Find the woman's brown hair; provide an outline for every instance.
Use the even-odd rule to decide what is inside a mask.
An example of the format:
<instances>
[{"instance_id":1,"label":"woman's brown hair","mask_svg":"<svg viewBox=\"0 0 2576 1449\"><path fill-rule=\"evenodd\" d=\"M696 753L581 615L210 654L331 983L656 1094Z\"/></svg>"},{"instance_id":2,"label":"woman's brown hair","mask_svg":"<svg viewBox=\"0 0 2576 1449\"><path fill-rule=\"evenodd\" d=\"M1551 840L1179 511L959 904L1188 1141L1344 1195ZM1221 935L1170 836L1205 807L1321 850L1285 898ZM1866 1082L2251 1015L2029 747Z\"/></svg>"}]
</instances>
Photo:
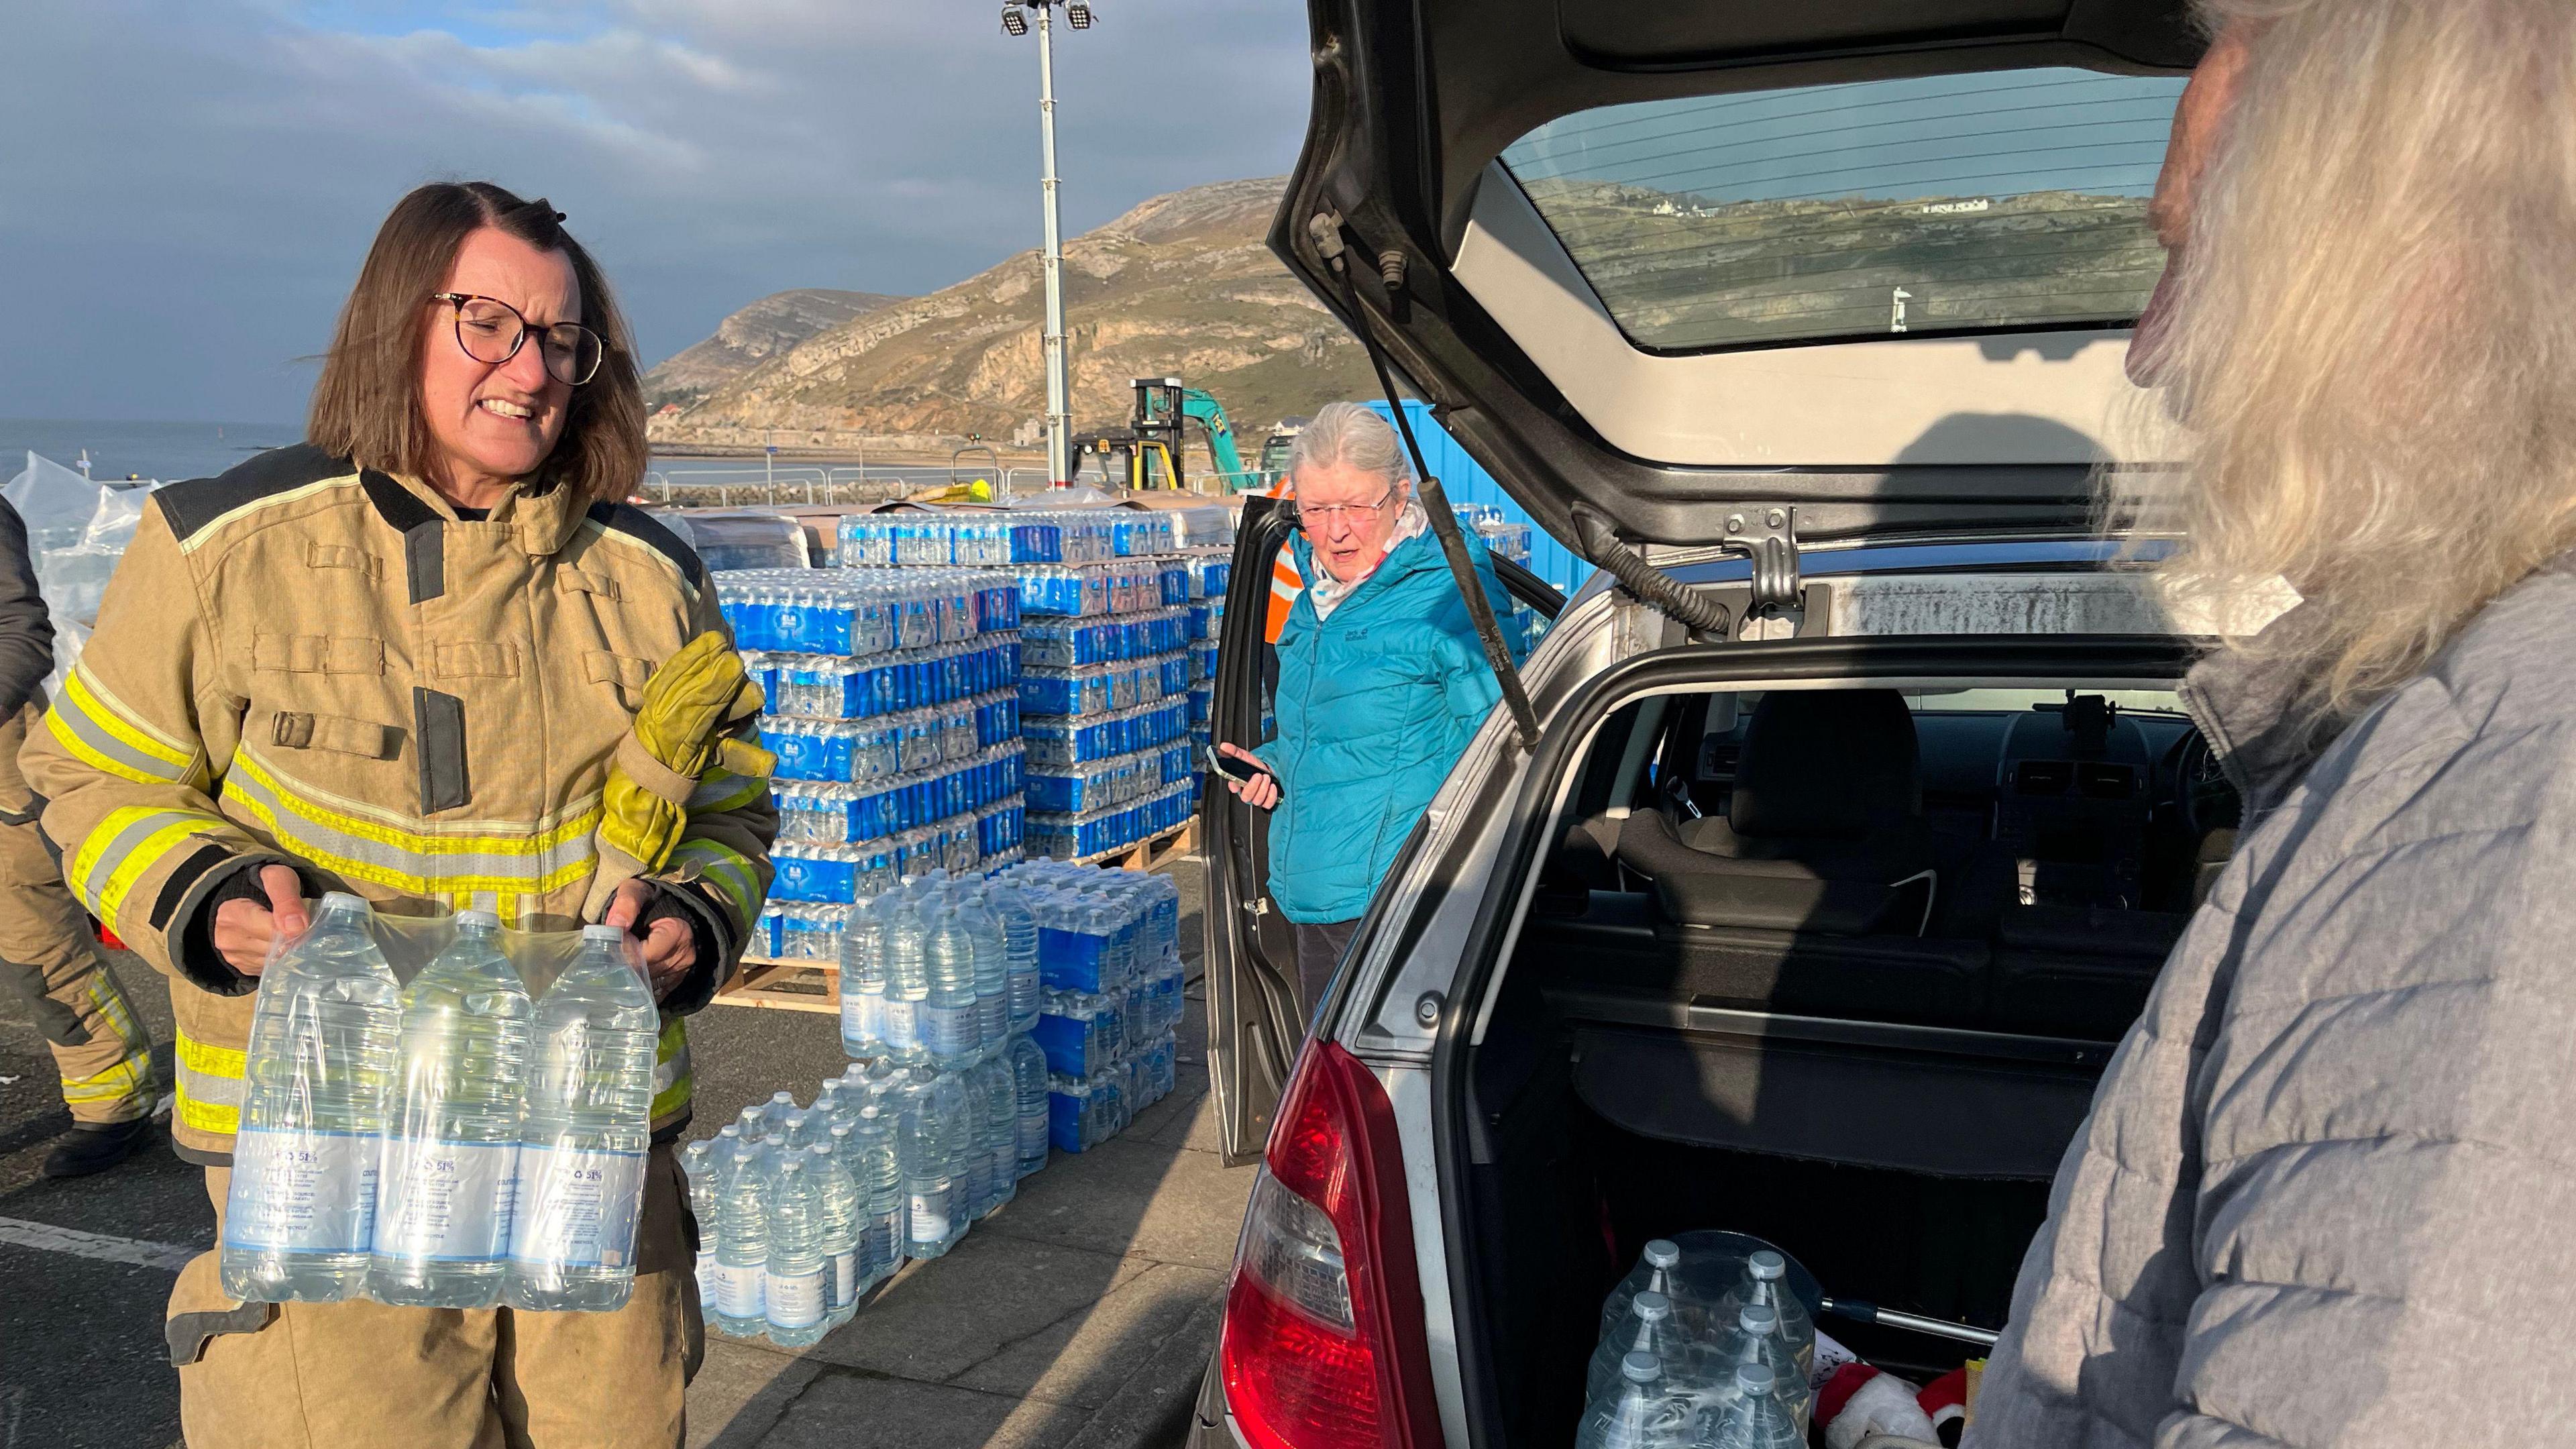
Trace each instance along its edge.
<instances>
[{"instance_id":1,"label":"woman's brown hair","mask_svg":"<svg viewBox=\"0 0 2576 1449\"><path fill-rule=\"evenodd\" d=\"M561 227L561 216L542 200L530 203L489 182L425 184L406 195L385 218L342 312L311 401L306 440L362 466L424 479L434 477L438 458L421 403L420 361L425 329L436 319L429 297L444 288L458 250L468 234L487 226L569 259L579 288L583 323L602 339L604 358L592 379L573 389L562 436L537 473L595 502L623 499L640 483L648 458L643 400L629 331L606 280L586 250Z\"/></svg>"}]
</instances>

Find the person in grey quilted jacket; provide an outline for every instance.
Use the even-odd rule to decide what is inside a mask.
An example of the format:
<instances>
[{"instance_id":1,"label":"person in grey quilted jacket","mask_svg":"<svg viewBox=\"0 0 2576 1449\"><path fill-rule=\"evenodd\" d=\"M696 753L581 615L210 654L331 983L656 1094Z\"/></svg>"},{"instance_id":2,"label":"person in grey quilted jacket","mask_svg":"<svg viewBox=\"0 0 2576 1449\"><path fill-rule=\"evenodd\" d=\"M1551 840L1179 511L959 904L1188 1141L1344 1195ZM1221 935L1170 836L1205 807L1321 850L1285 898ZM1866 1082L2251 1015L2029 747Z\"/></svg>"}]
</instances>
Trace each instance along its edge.
<instances>
[{"instance_id":1,"label":"person in grey quilted jacket","mask_svg":"<svg viewBox=\"0 0 2576 1449\"><path fill-rule=\"evenodd\" d=\"M2184 934L2063 1162L1976 1407L1970 1449L2535 1445L2576 1427L2576 553L2576 197L2576 5L2548 0L2211 0L2218 37L2186 95L2152 215L2175 257L2133 344L2132 374L2159 387L2186 436L2185 461L2147 519L2182 534L2168 582L2227 606L2289 583L2299 605L2195 667L2184 698L2247 809L2237 851Z\"/></svg>"}]
</instances>

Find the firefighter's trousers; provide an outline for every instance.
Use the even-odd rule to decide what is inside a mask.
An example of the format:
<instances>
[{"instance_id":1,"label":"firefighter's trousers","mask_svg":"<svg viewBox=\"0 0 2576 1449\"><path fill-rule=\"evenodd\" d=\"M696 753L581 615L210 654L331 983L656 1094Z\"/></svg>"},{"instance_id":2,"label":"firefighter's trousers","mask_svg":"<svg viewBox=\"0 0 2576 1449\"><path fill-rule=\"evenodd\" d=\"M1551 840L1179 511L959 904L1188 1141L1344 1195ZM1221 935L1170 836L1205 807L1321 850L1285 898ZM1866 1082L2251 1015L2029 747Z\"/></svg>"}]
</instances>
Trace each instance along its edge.
<instances>
[{"instance_id":1,"label":"firefighter's trousers","mask_svg":"<svg viewBox=\"0 0 2576 1449\"><path fill-rule=\"evenodd\" d=\"M17 755L36 705L0 725L0 993L18 1000L51 1048L64 1099L75 1122L116 1124L148 1115L156 1097L149 1044L134 1012L94 946L85 912L71 893L34 820L32 797L18 772Z\"/></svg>"},{"instance_id":2,"label":"firefighter's trousers","mask_svg":"<svg viewBox=\"0 0 2576 1449\"><path fill-rule=\"evenodd\" d=\"M183 1433L189 1449L618 1449L676 1449L684 1442L683 1387L703 1356L703 1331L694 1278L695 1227L688 1219L684 1178L667 1145L651 1153L638 1234L639 1273L629 1304L615 1313L438 1310L388 1306L361 1300L336 1303L238 1304L222 1295L216 1251L193 1258L175 1284L164 1328L180 1381ZM205 1175L220 1225L231 1169L212 1166Z\"/></svg>"}]
</instances>

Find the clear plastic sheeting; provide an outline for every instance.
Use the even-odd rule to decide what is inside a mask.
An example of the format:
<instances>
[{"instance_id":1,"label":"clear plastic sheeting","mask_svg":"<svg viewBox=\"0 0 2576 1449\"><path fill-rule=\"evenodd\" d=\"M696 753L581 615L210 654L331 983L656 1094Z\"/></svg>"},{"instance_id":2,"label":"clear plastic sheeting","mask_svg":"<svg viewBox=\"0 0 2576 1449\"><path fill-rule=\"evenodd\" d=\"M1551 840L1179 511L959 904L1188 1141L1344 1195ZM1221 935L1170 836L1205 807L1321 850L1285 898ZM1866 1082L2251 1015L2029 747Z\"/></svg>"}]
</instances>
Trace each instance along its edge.
<instances>
[{"instance_id":1,"label":"clear plastic sheeting","mask_svg":"<svg viewBox=\"0 0 2576 1449\"><path fill-rule=\"evenodd\" d=\"M54 672L47 682L49 691L59 687L94 627L107 582L130 542L153 484L114 484L95 481L29 451L26 465L0 492L26 524L34 569L56 631Z\"/></svg>"},{"instance_id":2,"label":"clear plastic sheeting","mask_svg":"<svg viewBox=\"0 0 2576 1449\"><path fill-rule=\"evenodd\" d=\"M711 570L774 569L805 569L812 563L804 526L793 516L765 509L655 509L653 516L677 533Z\"/></svg>"}]
</instances>

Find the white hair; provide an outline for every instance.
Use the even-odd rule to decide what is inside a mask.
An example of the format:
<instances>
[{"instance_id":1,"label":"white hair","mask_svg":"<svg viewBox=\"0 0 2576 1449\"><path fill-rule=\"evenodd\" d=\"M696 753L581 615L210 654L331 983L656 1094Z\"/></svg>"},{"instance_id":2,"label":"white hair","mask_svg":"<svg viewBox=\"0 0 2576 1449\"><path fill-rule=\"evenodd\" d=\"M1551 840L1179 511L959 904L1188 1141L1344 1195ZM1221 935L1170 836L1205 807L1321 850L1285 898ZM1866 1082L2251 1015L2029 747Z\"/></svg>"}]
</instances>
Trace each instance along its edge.
<instances>
[{"instance_id":1,"label":"white hair","mask_svg":"<svg viewBox=\"0 0 2576 1449\"><path fill-rule=\"evenodd\" d=\"M2182 536L2162 574L2170 592L2227 618L2285 578L2311 606L2314 624L2289 641L2230 639L2236 650L2265 650L2300 683L2302 717L2329 724L2411 677L2485 603L2576 541L2576 5L2567 0L2200 0L2211 29L2247 25L2246 70L2197 193L2161 370L2169 410L2182 426L2181 468L2160 480L2124 474L2117 486L2147 491L2140 524Z\"/></svg>"},{"instance_id":2,"label":"white hair","mask_svg":"<svg viewBox=\"0 0 2576 1449\"><path fill-rule=\"evenodd\" d=\"M1391 488L1401 488L1413 479L1413 471L1397 432L1385 416L1368 407L1348 401L1326 403L1294 439L1287 466L1291 479L1308 466L1343 466L1386 479Z\"/></svg>"}]
</instances>

